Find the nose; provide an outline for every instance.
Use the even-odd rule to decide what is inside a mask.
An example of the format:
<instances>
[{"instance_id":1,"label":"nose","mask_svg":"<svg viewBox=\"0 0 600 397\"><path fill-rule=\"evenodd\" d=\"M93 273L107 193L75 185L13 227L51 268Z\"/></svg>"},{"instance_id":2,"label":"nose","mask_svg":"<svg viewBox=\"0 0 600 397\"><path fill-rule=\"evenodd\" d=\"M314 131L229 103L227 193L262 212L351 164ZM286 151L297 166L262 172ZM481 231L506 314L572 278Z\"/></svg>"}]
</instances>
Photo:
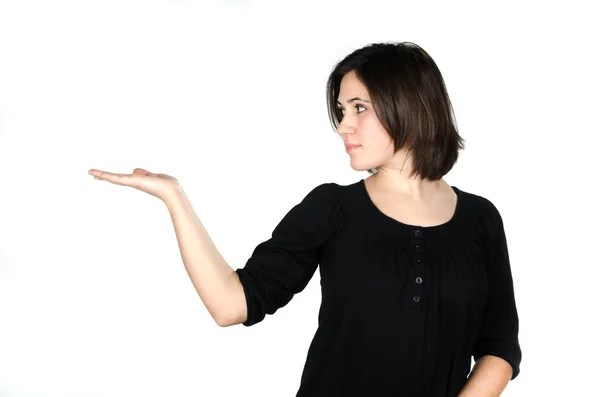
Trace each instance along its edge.
<instances>
[{"instance_id":1,"label":"nose","mask_svg":"<svg viewBox=\"0 0 600 397\"><path fill-rule=\"evenodd\" d=\"M349 134L354 134L356 131L355 127L349 124L343 120L338 126L337 129L337 133L342 136Z\"/></svg>"}]
</instances>

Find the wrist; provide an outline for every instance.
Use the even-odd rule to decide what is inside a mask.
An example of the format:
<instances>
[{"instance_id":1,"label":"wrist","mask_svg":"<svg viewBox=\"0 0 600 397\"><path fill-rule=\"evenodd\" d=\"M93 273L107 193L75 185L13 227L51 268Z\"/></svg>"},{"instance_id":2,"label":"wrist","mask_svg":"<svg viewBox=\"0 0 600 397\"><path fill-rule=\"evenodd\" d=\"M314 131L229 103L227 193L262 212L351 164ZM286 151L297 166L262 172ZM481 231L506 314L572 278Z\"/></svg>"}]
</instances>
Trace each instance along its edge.
<instances>
[{"instance_id":1,"label":"wrist","mask_svg":"<svg viewBox=\"0 0 600 397\"><path fill-rule=\"evenodd\" d=\"M175 206L180 205L183 201L187 200L187 196L184 191L180 184L167 191L162 200L169 209L173 208Z\"/></svg>"}]
</instances>

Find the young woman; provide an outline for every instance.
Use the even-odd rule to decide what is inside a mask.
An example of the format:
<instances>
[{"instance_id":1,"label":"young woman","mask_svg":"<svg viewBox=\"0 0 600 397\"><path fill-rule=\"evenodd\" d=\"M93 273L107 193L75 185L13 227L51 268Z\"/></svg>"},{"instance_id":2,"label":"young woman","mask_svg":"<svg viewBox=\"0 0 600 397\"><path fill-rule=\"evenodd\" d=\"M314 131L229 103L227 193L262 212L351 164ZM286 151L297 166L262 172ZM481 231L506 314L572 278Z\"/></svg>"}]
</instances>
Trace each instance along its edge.
<instances>
[{"instance_id":1,"label":"young woman","mask_svg":"<svg viewBox=\"0 0 600 397\"><path fill-rule=\"evenodd\" d=\"M335 66L328 79L327 98L331 122L342 139L354 170L369 172L369 177L349 185L326 183L315 187L275 226L272 237L258 245L243 268L231 269L217 250L175 178L138 169L128 175L91 170L95 178L136 188L164 200L171 214L184 264L200 297L219 326L254 325L287 304L295 294L303 290L319 266L322 291L319 327L310 346L297 397L378 396L442 397L499 396L509 381L519 374L521 351L518 338L519 324L506 238L500 213L490 200L449 185L443 178L455 164L465 143L456 129L453 111L442 76L433 59L420 46L406 42L372 44L353 52ZM476 362L471 372L471 358Z\"/></svg>"}]
</instances>

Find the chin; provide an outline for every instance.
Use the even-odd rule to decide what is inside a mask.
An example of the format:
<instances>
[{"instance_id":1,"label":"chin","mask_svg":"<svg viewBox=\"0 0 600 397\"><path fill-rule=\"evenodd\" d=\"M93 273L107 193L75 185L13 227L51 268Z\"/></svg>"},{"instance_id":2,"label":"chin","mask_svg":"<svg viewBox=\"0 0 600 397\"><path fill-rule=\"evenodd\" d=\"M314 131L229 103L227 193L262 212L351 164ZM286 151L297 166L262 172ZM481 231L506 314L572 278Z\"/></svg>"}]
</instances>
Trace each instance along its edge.
<instances>
[{"instance_id":1,"label":"chin","mask_svg":"<svg viewBox=\"0 0 600 397\"><path fill-rule=\"evenodd\" d=\"M377 167L376 165L368 164L355 164L354 162L350 162L350 165L353 170L358 171L367 171L369 170Z\"/></svg>"}]
</instances>

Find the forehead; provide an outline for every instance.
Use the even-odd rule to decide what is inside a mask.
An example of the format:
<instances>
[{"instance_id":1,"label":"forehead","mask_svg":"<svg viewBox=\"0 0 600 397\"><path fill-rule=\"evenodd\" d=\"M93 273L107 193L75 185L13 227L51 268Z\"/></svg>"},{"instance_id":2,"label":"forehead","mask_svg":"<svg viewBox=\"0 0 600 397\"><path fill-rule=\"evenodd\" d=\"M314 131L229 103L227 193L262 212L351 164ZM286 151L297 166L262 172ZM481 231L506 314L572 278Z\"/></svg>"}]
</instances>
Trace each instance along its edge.
<instances>
[{"instance_id":1,"label":"forehead","mask_svg":"<svg viewBox=\"0 0 600 397\"><path fill-rule=\"evenodd\" d=\"M366 87L359 81L356 72L352 71L343 76L340 86L340 91L338 97L340 99L344 99L356 96L367 97L368 95Z\"/></svg>"}]
</instances>

